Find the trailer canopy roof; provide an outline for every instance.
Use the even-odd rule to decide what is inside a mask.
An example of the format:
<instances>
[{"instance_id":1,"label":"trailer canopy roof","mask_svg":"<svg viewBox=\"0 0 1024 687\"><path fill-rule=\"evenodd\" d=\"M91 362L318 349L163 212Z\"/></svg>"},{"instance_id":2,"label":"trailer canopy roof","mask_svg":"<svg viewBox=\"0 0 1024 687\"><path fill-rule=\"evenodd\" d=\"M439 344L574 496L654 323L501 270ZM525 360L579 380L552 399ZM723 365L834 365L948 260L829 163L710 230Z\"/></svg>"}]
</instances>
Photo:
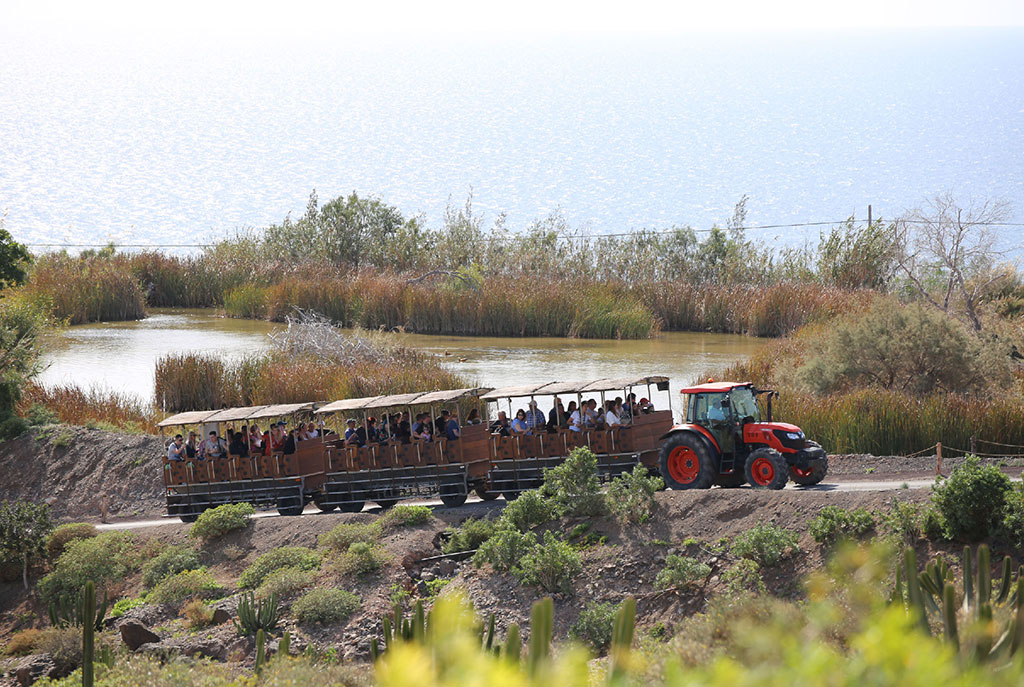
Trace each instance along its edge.
<instances>
[{"instance_id":1,"label":"trailer canopy roof","mask_svg":"<svg viewBox=\"0 0 1024 687\"><path fill-rule=\"evenodd\" d=\"M244 407L222 409L205 418L204 422L220 422L239 421L248 419L252 414L269 407L264 405Z\"/></svg>"},{"instance_id":2,"label":"trailer canopy roof","mask_svg":"<svg viewBox=\"0 0 1024 687\"><path fill-rule=\"evenodd\" d=\"M203 411L188 411L171 416L158 423L159 427L188 425L189 424L198 424L203 422L209 417L219 412L215 410L207 410Z\"/></svg>"},{"instance_id":3,"label":"trailer canopy roof","mask_svg":"<svg viewBox=\"0 0 1024 687\"><path fill-rule=\"evenodd\" d=\"M374 401L386 397L376 396L374 397L364 397L338 400L321 407L314 412L317 414L322 414L360 409L365 407Z\"/></svg>"},{"instance_id":4,"label":"trailer canopy roof","mask_svg":"<svg viewBox=\"0 0 1024 687\"><path fill-rule=\"evenodd\" d=\"M590 381L551 382L543 384L513 386L496 389L481 396L481 400L492 401L505 398L517 398L544 395L570 394L616 390L621 390L629 387L650 384L668 383L669 378L664 376L644 376L646 377L608 378Z\"/></svg>"},{"instance_id":5,"label":"trailer canopy roof","mask_svg":"<svg viewBox=\"0 0 1024 687\"><path fill-rule=\"evenodd\" d=\"M316 407L316 403L312 402L304 403L280 404L266 406L250 414L246 419L264 419L290 415L301 412L306 412L313 411Z\"/></svg>"},{"instance_id":6,"label":"trailer canopy roof","mask_svg":"<svg viewBox=\"0 0 1024 687\"><path fill-rule=\"evenodd\" d=\"M416 398L413 402L414 405L442 403L450 403L469 398L474 398L491 390L489 387L474 387L461 389L442 391L437 391L426 393Z\"/></svg>"},{"instance_id":7,"label":"trailer canopy roof","mask_svg":"<svg viewBox=\"0 0 1024 687\"><path fill-rule=\"evenodd\" d=\"M489 388L474 388L411 393L339 400L326 405L316 410L316 414L321 414L354 410L365 410L428 404L454 402L467 398L479 396L481 392L488 391Z\"/></svg>"}]
</instances>

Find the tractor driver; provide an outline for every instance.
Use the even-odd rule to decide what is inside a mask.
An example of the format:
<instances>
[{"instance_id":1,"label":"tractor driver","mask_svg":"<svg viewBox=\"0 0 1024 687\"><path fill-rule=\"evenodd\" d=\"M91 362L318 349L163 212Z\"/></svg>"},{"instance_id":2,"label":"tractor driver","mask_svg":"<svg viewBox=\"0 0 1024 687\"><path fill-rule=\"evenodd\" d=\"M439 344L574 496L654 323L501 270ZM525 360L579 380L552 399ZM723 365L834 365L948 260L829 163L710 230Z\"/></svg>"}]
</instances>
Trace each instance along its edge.
<instances>
[{"instance_id":1,"label":"tractor driver","mask_svg":"<svg viewBox=\"0 0 1024 687\"><path fill-rule=\"evenodd\" d=\"M707 414L708 421L713 422L724 422L728 419L728 414L723 406L723 398L719 398L710 404Z\"/></svg>"}]
</instances>

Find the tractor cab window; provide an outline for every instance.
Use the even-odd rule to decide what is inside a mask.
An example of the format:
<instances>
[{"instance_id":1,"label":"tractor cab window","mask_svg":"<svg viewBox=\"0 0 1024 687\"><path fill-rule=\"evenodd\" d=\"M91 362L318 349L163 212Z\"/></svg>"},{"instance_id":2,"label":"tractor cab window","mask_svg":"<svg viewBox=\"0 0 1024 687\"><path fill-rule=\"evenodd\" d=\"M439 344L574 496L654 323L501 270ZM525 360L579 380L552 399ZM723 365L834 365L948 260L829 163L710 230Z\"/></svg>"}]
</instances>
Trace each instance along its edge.
<instances>
[{"instance_id":1,"label":"tractor cab window","mask_svg":"<svg viewBox=\"0 0 1024 687\"><path fill-rule=\"evenodd\" d=\"M760 422L760 411L756 397L749 387L741 387L733 390L730 394L730 403L736 418L742 422Z\"/></svg>"},{"instance_id":2,"label":"tractor cab window","mask_svg":"<svg viewBox=\"0 0 1024 687\"><path fill-rule=\"evenodd\" d=\"M730 409L728 403L724 401L727 394L723 393L709 393L705 394L699 394L695 396L693 408L693 422L700 424L708 424L718 422L723 422L729 419L730 415Z\"/></svg>"}]
</instances>

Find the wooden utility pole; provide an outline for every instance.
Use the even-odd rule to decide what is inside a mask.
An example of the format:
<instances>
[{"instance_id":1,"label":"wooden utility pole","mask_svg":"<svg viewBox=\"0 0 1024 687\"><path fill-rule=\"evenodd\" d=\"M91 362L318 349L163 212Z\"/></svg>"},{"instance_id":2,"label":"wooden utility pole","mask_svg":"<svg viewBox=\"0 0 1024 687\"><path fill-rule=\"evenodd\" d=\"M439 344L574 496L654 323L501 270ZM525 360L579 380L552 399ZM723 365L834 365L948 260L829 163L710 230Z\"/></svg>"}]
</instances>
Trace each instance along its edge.
<instances>
[{"instance_id":1,"label":"wooden utility pole","mask_svg":"<svg viewBox=\"0 0 1024 687\"><path fill-rule=\"evenodd\" d=\"M872 223L872 207L869 203L868 208L868 226L870 227Z\"/></svg>"},{"instance_id":2,"label":"wooden utility pole","mask_svg":"<svg viewBox=\"0 0 1024 687\"><path fill-rule=\"evenodd\" d=\"M942 446L941 441L936 444L937 458L936 475L942 475Z\"/></svg>"}]
</instances>

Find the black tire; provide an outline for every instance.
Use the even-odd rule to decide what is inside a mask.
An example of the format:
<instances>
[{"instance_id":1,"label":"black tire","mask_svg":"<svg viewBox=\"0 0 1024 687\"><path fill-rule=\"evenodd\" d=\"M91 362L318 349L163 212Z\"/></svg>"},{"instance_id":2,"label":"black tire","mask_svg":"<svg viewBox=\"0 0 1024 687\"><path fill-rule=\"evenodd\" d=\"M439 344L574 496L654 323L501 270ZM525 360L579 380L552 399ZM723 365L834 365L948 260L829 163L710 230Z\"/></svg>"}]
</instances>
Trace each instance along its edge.
<instances>
[{"instance_id":1,"label":"black tire","mask_svg":"<svg viewBox=\"0 0 1024 687\"><path fill-rule=\"evenodd\" d=\"M198 514L192 514L190 515L179 515L179 518L182 523L194 523L198 518Z\"/></svg>"},{"instance_id":2,"label":"black tire","mask_svg":"<svg viewBox=\"0 0 1024 687\"><path fill-rule=\"evenodd\" d=\"M280 516L296 516L301 515L304 509L304 504L301 496L279 496L277 500L277 510Z\"/></svg>"},{"instance_id":3,"label":"black tire","mask_svg":"<svg viewBox=\"0 0 1024 687\"><path fill-rule=\"evenodd\" d=\"M464 504L468 496L466 493L450 493L448 494L441 494L440 499L445 506L451 508L460 506Z\"/></svg>"},{"instance_id":4,"label":"black tire","mask_svg":"<svg viewBox=\"0 0 1024 687\"><path fill-rule=\"evenodd\" d=\"M360 513L363 509L366 502L360 501L356 502L345 502L340 504L339 507L340 512L347 513Z\"/></svg>"},{"instance_id":5,"label":"black tire","mask_svg":"<svg viewBox=\"0 0 1024 687\"><path fill-rule=\"evenodd\" d=\"M784 488L789 478L789 467L780 453L774 449L768 448L760 448L750 453L747 459L745 467L746 478L750 485L756 489L762 489L779 490Z\"/></svg>"},{"instance_id":6,"label":"black tire","mask_svg":"<svg viewBox=\"0 0 1024 687\"><path fill-rule=\"evenodd\" d=\"M690 489L706 489L711 487L718 475L718 457L713 455L703 440L691 432L679 432L669 437L662 446L659 453L659 472L667 487L677 490Z\"/></svg>"},{"instance_id":7,"label":"black tire","mask_svg":"<svg viewBox=\"0 0 1024 687\"><path fill-rule=\"evenodd\" d=\"M483 486L479 486L474 489L476 495L483 501L492 501L496 499L501 495L500 492L492 491Z\"/></svg>"},{"instance_id":8,"label":"black tire","mask_svg":"<svg viewBox=\"0 0 1024 687\"><path fill-rule=\"evenodd\" d=\"M386 511L392 508L398 503L399 499L395 498L383 498L379 499L376 499L376 503L380 506L383 511Z\"/></svg>"},{"instance_id":9,"label":"black tire","mask_svg":"<svg viewBox=\"0 0 1024 687\"><path fill-rule=\"evenodd\" d=\"M502 495L507 502L511 502L516 500L520 496L521 492L517 491L512 492L502 492Z\"/></svg>"},{"instance_id":10,"label":"black tire","mask_svg":"<svg viewBox=\"0 0 1024 687\"><path fill-rule=\"evenodd\" d=\"M747 483L745 471L737 470L732 473L726 474L722 474L716 479L715 484L723 488L736 488L741 487Z\"/></svg>"},{"instance_id":11,"label":"black tire","mask_svg":"<svg viewBox=\"0 0 1024 687\"><path fill-rule=\"evenodd\" d=\"M326 513L331 512L335 510L337 506L336 504L328 504L324 503L324 495L318 495L313 497L313 501L314 505L322 512Z\"/></svg>"},{"instance_id":12,"label":"black tire","mask_svg":"<svg viewBox=\"0 0 1024 687\"><path fill-rule=\"evenodd\" d=\"M803 471L793 467L790 468L789 477L797 484L801 486L814 486L821 482L827 474L828 465L828 461L826 457L807 471Z\"/></svg>"}]
</instances>

